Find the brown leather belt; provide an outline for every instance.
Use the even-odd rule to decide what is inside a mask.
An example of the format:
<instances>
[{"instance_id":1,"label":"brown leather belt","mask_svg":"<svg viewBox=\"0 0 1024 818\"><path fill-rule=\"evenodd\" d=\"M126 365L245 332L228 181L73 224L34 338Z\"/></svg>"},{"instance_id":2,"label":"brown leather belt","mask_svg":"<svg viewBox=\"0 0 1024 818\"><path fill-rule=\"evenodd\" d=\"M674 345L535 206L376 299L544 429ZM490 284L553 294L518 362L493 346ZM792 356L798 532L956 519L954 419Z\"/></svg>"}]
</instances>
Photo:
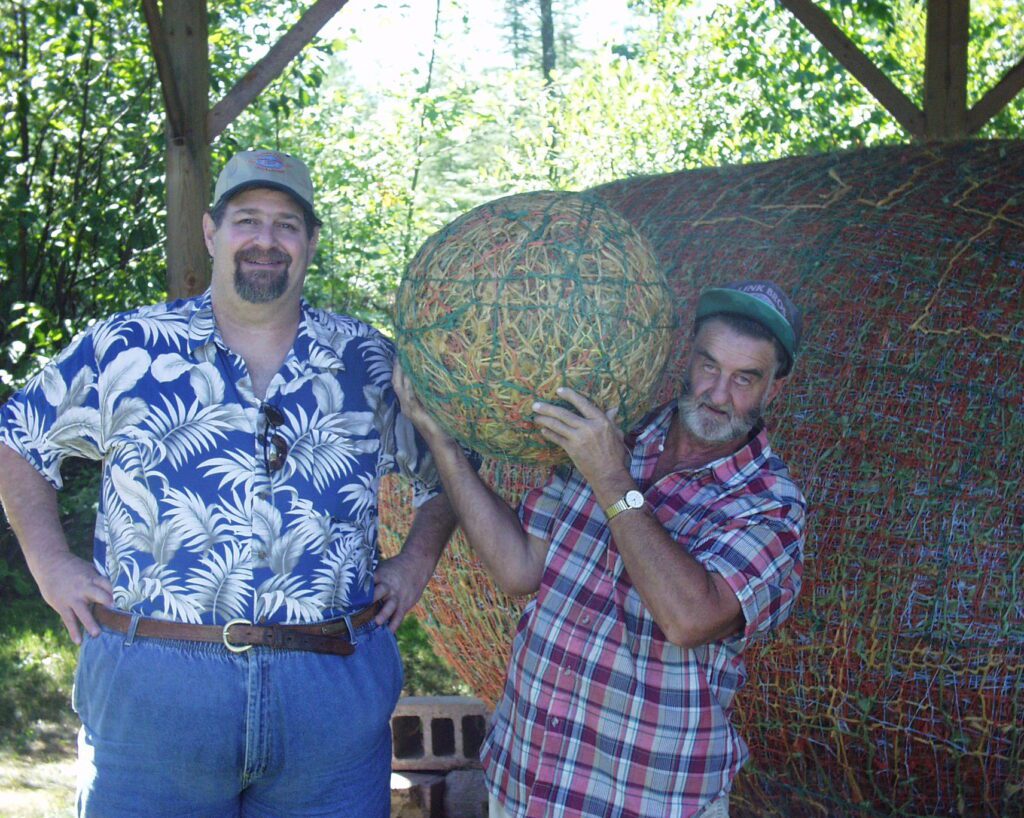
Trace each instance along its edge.
<instances>
[{"instance_id":1,"label":"brown leather belt","mask_svg":"<svg viewBox=\"0 0 1024 818\"><path fill-rule=\"evenodd\" d=\"M134 635L141 637L214 643L223 643L229 651L241 653L256 645L287 650L310 651L344 656L353 653L355 648L351 641L348 627L344 619L306 625L259 625L238 618L224 625L198 625L140 617ZM93 612L96 619L104 627L120 633L129 633L133 615L95 605ZM381 607L378 603L374 603L350 617L353 628L357 628L374 618Z\"/></svg>"}]
</instances>

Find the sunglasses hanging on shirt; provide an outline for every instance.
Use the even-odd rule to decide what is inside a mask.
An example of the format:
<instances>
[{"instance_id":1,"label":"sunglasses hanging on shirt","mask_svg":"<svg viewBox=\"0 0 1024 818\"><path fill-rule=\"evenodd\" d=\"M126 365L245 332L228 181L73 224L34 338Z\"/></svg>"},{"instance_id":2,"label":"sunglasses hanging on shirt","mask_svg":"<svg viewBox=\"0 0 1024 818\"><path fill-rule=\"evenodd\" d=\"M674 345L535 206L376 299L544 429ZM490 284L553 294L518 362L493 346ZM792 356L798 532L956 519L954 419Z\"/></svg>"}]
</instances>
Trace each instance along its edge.
<instances>
[{"instance_id":1,"label":"sunglasses hanging on shirt","mask_svg":"<svg viewBox=\"0 0 1024 818\"><path fill-rule=\"evenodd\" d=\"M263 437L263 452L265 464L269 474L274 474L283 467L288 453L288 446L284 437L276 430L286 422L281 410L271 404L263 403L260 408L266 420L266 425Z\"/></svg>"}]
</instances>

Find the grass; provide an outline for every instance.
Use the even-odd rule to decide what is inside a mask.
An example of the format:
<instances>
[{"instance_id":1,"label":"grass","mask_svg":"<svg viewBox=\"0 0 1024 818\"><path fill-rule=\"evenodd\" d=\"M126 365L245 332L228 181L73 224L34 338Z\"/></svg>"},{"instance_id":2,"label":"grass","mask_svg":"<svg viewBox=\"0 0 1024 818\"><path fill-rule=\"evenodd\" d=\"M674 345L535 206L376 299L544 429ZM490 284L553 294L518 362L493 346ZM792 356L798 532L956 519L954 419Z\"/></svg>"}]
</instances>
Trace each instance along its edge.
<instances>
[{"instance_id":1,"label":"grass","mask_svg":"<svg viewBox=\"0 0 1024 818\"><path fill-rule=\"evenodd\" d=\"M70 708L74 671L77 659L77 649L68 636L58 616L39 599L5 599L0 607L0 752L40 755L52 754L74 734L78 722Z\"/></svg>"}]
</instances>

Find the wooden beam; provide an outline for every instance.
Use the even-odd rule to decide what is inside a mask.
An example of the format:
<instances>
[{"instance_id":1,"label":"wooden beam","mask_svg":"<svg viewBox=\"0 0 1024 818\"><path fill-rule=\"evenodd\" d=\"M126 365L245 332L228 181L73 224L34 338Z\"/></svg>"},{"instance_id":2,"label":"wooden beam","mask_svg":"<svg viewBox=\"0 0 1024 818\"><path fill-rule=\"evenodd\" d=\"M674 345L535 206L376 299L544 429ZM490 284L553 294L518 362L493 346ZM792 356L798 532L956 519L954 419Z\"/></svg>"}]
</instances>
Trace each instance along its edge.
<instances>
[{"instance_id":1,"label":"wooden beam","mask_svg":"<svg viewBox=\"0 0 1024 818\"><path fill-rule=\"evenodd\" d=\"M217 138L223 131L284 69L287 65L332 17L346 4L347 0L317 0L302 16L299 20L236 84L210 111L208 121L208 133L211 141Z\"/></svg>"},{"instance_id":2,"label":"wooden beam","mask_svg":"<svg viewBox=\"0 0 1024 818\"><path fill-rule=\"evenodd\" d=\"M157 0L142 0L142 5L166 111L169 132L168 137L172 140L181 140L185 125L184 109L173 72L169 46L161 12Z\"/></svg>"},{"instance_id":3,"label":"wooden beam","mask_svg":"<svg viewBox=\"0 0 1024 818\"><path fill-rule=\"evenodd\" d=\"M972 135L976 133L1006 106L1024 87L1024 58L1022 58L972 107L967 116L967 132Z\"/></svg>"},{"instance_id":4,"label":"wooden beam","mask_svg":"<svg viewBox=\"0 0 1024 818\"><path fill-rule=\"evenodd\" d=\"M786 7L821 43L872 95L912 137L921 138L925 135L925 121L923 112L901 91L888 78L832 21L830 17L811 0L777 0Z\"/></svg>"},{"instance_id":5,"label":"wooden beam","mask_svg":"<svg viewBox=\"0 0 1024 818\"><path fill-rule=\"evenodd\" d=\"M927 11L924 98L925 130L928 139L956 139L967 137L967 78L970 0L928 0Z\"/></svg>"},{"instance_id":6,"label":"wooden beam","mask_svg":"<svg viewBox=\"0 0 1024 818\"><path fill-rule=\"evenodd\" d=\"M209 109L209 68L207 0L168 0L164 8L164 23L174 79L184 107L180 138L167 142L167 285L169 299L193 296L204 291L210 282L209 259L202 232L202 218L210 193L210 152L206 128Z\"/></svg>"}]
</instances>

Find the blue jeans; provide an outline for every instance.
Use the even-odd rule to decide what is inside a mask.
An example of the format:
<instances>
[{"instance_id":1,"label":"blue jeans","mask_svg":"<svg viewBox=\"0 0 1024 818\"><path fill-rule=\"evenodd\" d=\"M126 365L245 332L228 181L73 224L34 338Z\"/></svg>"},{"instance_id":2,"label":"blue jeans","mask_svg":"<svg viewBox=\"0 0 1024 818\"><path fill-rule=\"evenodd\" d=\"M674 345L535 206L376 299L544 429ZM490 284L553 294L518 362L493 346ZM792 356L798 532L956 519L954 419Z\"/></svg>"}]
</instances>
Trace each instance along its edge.
<instances>
[{"instance_id":1,"label":"blue jeans","mask_svg":"<svg viewBox=\"0 0 1024 818\"><path fill-rule=\"evenodd\" d=\"M346 657L257 647L244 653L233 654L220 645L140 638L129 642L125 635L106 631L82 643L74 689L74 707L80 717L78 809L79 818L159 818L287 818L303 816L358 816L362 818L387 818L390 810L391 715L403 685L402 669L394 634L370 622L357 631L355 653Z\"/></svg>"}]
</instances>

